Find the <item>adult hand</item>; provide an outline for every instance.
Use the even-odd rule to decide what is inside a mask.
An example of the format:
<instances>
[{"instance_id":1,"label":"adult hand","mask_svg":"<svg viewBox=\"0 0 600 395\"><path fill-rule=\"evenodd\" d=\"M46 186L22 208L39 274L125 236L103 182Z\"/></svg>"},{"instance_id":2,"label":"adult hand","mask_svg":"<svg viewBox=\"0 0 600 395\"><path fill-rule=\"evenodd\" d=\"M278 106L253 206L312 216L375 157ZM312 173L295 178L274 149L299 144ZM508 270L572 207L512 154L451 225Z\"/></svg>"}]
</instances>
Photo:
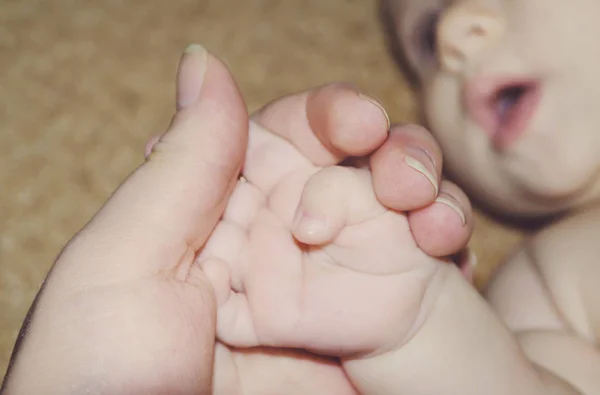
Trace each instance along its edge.
<instances>
[{"instance_id":1,"label":"adult hand","mask_svg":"<svg viewBox=\"0 0 600 395\"><path fill-rule=\"evenodd\" d=\"M218 344L215 359L215 302L212 288L194 260L212 232L225 207L242 165L247 145L248 119L243 100L225 65L195 45L182 56L177 83L177 112L167 132L153 143L146 162L129 177L84 229L69 242L56 262L29 313L19 337L4 388L7 394L152 393L187 394L211 392L214 362L215 393L230 394L223 384L231 383L232 376L241 379L237 384L248 394L287 393L299 383L308 383L304 391L326 393L354 393L336 361L290 350L231 350ZM436 198L435 187L429 195L415 195L414 183L440 182L441 156L433 138L419 128L397 128L388 136L389 123L379 107L346 85L335 84L279 99L258 112L253 120L288 141L321 165L335 164L350 156L360 156L378 150L371 160L376 193L384 204L404 211L426 206ZM439 257L459 250L466 243L465 237L426 238L431 215L415 211L412 223L417 243L426 252Z\"/></svg>"},{"instance_id":2,"label":"adult hand","mask_svg":"<svg viewBox=\"0 0 600 395\"><path fill-rule=\"evenodd\" d=\"M196 253L206 241L223 211L242 165L247 142L248 120L246 109L238 89L225 66L198 46L192 46L182 55L177 84L177 111L168 130L154 146L152 154L121 186L82 231L71 240L58 258L37 298L22 329L5 385L8 394L106 394L159 393L178 394L207 393L212 377L215 332L215 303L212 289L194 261Z\"/></svg>"}]
</instances>

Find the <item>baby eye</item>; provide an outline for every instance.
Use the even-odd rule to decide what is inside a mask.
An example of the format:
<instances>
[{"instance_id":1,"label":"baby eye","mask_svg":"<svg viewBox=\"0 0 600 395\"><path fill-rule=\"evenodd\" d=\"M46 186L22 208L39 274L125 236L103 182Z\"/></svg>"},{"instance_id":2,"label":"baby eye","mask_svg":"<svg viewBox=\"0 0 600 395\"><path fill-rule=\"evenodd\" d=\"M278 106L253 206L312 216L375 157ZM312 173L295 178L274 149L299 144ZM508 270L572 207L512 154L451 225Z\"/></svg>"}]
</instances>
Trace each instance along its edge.
<instances>
[{"instance_id":1,"label":"baby eye","mask_svg":"<svg viewBox=\"0 0 600 395\"><path fill-rule=\"evenodd\" d=\"M421 56L425 59L429 60L435 56L437 49L437 27L441 14L441 10L435 10L425 13L417 27L416 36L416 45Z\"/></svg>"}]
</instances>

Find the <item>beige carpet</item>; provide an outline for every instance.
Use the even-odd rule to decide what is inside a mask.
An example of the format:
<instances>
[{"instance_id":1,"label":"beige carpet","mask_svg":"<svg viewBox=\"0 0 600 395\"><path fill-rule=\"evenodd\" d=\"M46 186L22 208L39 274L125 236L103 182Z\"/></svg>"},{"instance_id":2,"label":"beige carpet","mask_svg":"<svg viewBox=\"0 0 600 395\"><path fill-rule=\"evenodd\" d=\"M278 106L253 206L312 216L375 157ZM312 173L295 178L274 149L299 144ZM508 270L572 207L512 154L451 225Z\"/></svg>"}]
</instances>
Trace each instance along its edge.
<instances>
[{"instance_id":1,"label":"beige carpet","mask_svg":"<svg viewBox=\"0 0 600 395\"><path fill-rule=\"evenodd\" d=\"M141 161L143 144L152 135L164 129L172 113L174 75L179 54L190 42L202 43L228 63L239 82L251 110L277 96L327 82L341 80L354 82L386 105L394 121L411 121L415 105L385 52L371 1L335 0L274 1L270 0L175 0L171 2L131 0L3 0L0 4L0 361L0 371L4 371L20 324L37 289L61 247L86 221L119 183ZM483 262L480 278L485 278L487 271L517 237L481 219L473 246Z\"/></svg>"}]
</instances>

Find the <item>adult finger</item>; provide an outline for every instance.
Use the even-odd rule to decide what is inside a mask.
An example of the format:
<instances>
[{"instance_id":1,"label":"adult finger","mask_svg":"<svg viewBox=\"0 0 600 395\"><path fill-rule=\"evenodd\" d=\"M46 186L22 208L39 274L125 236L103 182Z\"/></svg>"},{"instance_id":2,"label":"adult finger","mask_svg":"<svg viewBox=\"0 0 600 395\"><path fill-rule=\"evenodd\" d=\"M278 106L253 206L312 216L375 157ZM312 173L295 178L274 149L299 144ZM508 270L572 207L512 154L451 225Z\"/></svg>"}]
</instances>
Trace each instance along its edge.
<instances>
[{"instance_id":1,"label":"adult finger","mask_svg":"<svg viewBox=\"0 0 600 395\"><path fill-rule=\"evenodd\" d=\"M282 98L269 103L253 115L252 119L275 135L289 142L314 164L320 166L327 166L337 164L349 156L367 155L384 142L390 125L388 115L380 104L372 98L362 94L355 88L348 84L334 83Z\"/></svg>"},{"instance_id":2,"label":"adult finger","mask_svg":"<svg viewBox=\"0 0 600 395\"><path fill-rule=\"evenodd\" d=\"M422 208L432 203L438 195L442 169L442 153L437 143L430 133L421 126L413 125L398 125L393 127L387 140L371 157L370 163L373 174L374 189L378 198L385 206L396 210L407 211Z\"/></svg>"},{"instance_id":3,"label":"adult finger","mask_svg":"<svg viewBox=\"0 0 600 395\"><path fill-rule=\"evenodd\" d=\"M95 281L119 281L129 278L164 272L185 276L186 267L192 264L195 252L204 244L223 211L242 164L247 142L248 116L240 93L229 71L223 63L200 46L193 45L182 55L177 76L177 111L167 131L154 145L146 160L119 188L94 218L72 242L59 261L68 261L70 257L78 261L76 271L86 274L88 284L90 273ZM83 262L81 256L87 257Z\"/></svg>"},{"instance_id":4,"label":"adult finger","mask_svg":"<svg viewBox=\"0 0 600 395\"><path fill-rule=\"evenodd\" d=\"M466 247L471 238L474 227L474 216L469 200L464 192L454 184L444 180L441 184L439 194L435 201L425 208L413 211L408 213L409 222L415 240L421 249L430 256L441 257L456 254Z\"/></svg>"}]
</instances>

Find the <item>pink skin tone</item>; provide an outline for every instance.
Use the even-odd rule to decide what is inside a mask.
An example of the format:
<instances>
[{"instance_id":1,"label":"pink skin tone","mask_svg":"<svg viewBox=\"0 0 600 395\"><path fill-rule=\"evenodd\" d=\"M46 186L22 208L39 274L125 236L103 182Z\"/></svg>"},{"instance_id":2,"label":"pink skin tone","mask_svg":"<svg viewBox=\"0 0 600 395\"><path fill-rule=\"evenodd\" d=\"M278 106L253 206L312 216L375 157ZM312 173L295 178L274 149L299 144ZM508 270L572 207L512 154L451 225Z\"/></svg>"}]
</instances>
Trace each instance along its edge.
<instances>
[{"instance_id":1,"label":"pink skin tone","mask_svg":"<svg viewBox=\"0 0 600 395\"><path fill-rule=\"evenodd\" d=\"M451 183L442 180L437 196L430 181L407 164L402 155L403 147L425 146L420 140L433 143L425 130L415 126L394 127L391 136L370 161L382 171L404 168L411 179L404 180L409 188L400 183L392 193L405 198L394 206L417 204L417 208L407 214L388 210L378 201L372 186L390 176L387 172L374 180L369 171L335 166L348 154L340 154L340 144L348 144L344 150L358 156L368 152L369 147L359 144L361 134L377 137L370 144L377 147L387 128L380 109L368 102L370 112L350 126L337 113L338 109L364 103L350 86L344 85L329 85L303 95L285 98L258 112L251 120L247 153L241 180L237 183L223 217L197 259L215 288L219 308L217 331L222 345L235 346L232 351L220 345L222 359L237 362L238 375L251 371L257 360L269 367L284 364L294 367L294 373L286 371L287 376L304 377L319 371L328 381L310 382L329 387L345 376L338 363L332 364L330 358L358 352L374 353L387 344L398 343L399 327L405 326L407 333L416 318L420 293L434 270L426 263L429 259L415 243L420 239L429 253L448 254L450 246L462 246L467 242L473 226L468 201L462 192ZM318 306L358 305L359 299L368 302L361 309L349 310L345 318L329 321L330 310ZM358 318L369 326L386 319L380 326L394 329L387 339L376 332L367 341L368 333L356 323ZM303 118L290 123L290 114L282 110L307 106L310 129L305 129ZM330 258L340 267L339 280L331 279L319 284L320 272L331 265ZM405 300L406 307L393 317L384 305L390 298L390 292L397 294L393 300ZM230 374L216 376L217 393L233 391ZM284 295L296 288L309 305L303 310L295 310L298 300L275 295ZM305 349L324 357L291 351L278 355L272 352L273 347ZM336 144L321 140L327 137L325 128L343 134ZM460 270L467 279L471 280L472 268L467 254ZM365 284L361 278L363 273L388 274L382 282L367 278ZM346 342L338 343L340 328L346 330L357 327L354 335L344 336ZM244 347L269 347L247 359ZM347 382L348 388L336 388L335 393L354 393L353 385ZM318 248L310 251L299 248L294 240ZM357 298L356 289L362 289L370 298ZM303 267L309 278L294 274ZM423 205L422 200L436 198L433 203ZM297 322L300 316L307 316L305 323ZM307 388L297 388L298 393L307 393ZM292 115L304 116L302 111L293 111ZM253 318L257 313L263 318L258 322ZM327 339L325 327L333 330ZM303 333L300 338L293 337L294 332ZM305 280L308 288L298 287ZM153 139L147 152L152 153ZM279 387L275 380L272 391Z\"/></svg>"},{"instance_id":2,"label":"pink skin tone","mask_svg":"<svg viewBox=\"0 0 600 395\"><path fill-rule=\"evenodd\" d=\"M153 147L145 163L134 173L63 252L48 279L7 382L10 393L63 393L67 390L116 393L278 393L395 394L577 394L580 387L593 394L595 375L561 365L556 355L542 355L550 342L580 340L567 333L512 333L454 265L442 258L463 249L471 234L472 214L468 201L459 188L441 178L442 158L436 143L423 127L394 127L388 136L388 122L380 107L344 86L334 85L280 99L253 116L250 125L239 93L224 65L195 46L183 56L178 79L178 111L169 129ZM510 300L501 286L492 291L496 307L504 301L517 308L547 299ZM571 349L570 359L594 367L594 353L580 343ZM339 167L346 156L368 156L370 166ZM235 347L259 346L254 354ZM354 115L350 126L345 111ZM313 352L289 351L299 347Z\"/></svg>"},{"instance_id":3,"label":"pink skin tone","mask_svg":"<svg viewBox=\"0 0 600 395\"><path fill-rule=\"evenodd\" d=\"M569 2L554 0L452 0L380 0L384 20L391 46L414 85L420 102L423 121L437 139L444 153L445 169L461 187L486 208L504 217L547 217L595 204L600 198L600 142L597 131L600 124L600 114L597 110L600 94L600 80L596 65L599 57L595 50L600 29L596 19L600 6L596 0L576 0Z\"/></svg>"},{"instance_id":4,"label":"pink skin tone","mask_svg":"<svg viewBox=\"0 0 600 395\"><path fill-rule=\"evenodd\" d=\"M409 224L409 216L402 212L387 210L377 199L372 188L372 178L369 170L335 166L328 167L316 166L317 156L311 161L288 143L256 124L251 124L249 146L242 174L244 178L236 187L223 217L197 260L212 281L219 302L218 335L223 342L238 347L271 346L300 348L331 356L379 352L406 337L418 316L419 299L424 286L435 274L436 264L416 246ZM444 203L436 203L440 222L456 223L458 215ZM443 186L441 196L449 196L448 187ZM374 328L386 328L384 335ZM461 191L452 190L454 197Z\"/></svg>"},{"instance_id":5,"label":"pink skin tone","mask_svg":"<svg viewBox=\"0 0 600 395\"><path fill-rule=\"evenodd\" d=\"M468 83L465 88L465 105L475 122L479 124L489 136L494 148L500 151L506 151L516 144L521 136L526 130L530 120L533 116L541 98L540 88L535 81L524 79L520 80L508 77L503 79L481 78ZM497 98L498 92L514 87L526 86L528 91L520 100L518 107L509 108L504 110L498 108L503 105Z\"/></svg>"},{"instance_id":6,"label":"pink skin tone","mask_svg":"<svg viewBox=\"0 0 600 395\"><path fill-rule=\"evenodd\" d=\"M440 150L424 128L396 126L388 135L388 120L381 108L346 85L333 84L276 100L252 116L253 130L263 130L263 136L274 145L248 147L248 118L242 98L227 68L219 60L196 46L182 56L177 83L177 111L169 128L149 149L146 161L117 190L92 220L72 239L57 260L43 287L3 387L7 394L91 392L112 393L188 393L243 394L317 393L356 394L356 390L335 356L320 356L286 347L271 349L240 350L218 343L214 355L217 321L217 302L221 302L221 287L213 287L195 258L206 247L219 245L218 235L212 235L224 212L242 222L244 212L253 213L252 200L238 200L238 174L255 166L259 174L247 176L254 182L278 181L288 167L331 168L349 156L373 154L370 160L371 170L355 170L373 178L372 187L360 186L377 210L403 209L396 214L404 230L397 241L411 247L405 252L424 260L448 256L464 249L472 230L470 203L456 187L442 179ZM263 158L280 156L283 150L295 154L277 159L282 166L273 173L259 171ZM289 191L295 198L303 180ZM420 158L432 158L431 163L419 163ZM441 266L458 270L445 262ZM412 151L411 161L405 160Z\"/></svg>"},{"instance_id":7,"label":"pink skin tone","mask_svg":"<svg viewBox=\"0 0 600 395\"><path fill-rule=\"evenodd\" d=\"M294 192L281 199L278 188L264 188L254 174L242 188L255 188L269 204L258 204L250 220L243 222L231 216L224 219L242 228L243 247L233 254L218 240L228 232L216 233L213 246L202 259L220 297L218 336L227 343L240 346L292 346L341 357L343 369L361 394L427 393L468 394L597 394L599 358L593 341L598 335L594 300L595 290L589 281L597 271L584 264L594 255L575 253L560 239L561 226L543 233L515 257L486 292L493 306L486 304L461 277L431 257L411 254L411 245L386 244L388 233L406 234L405 223L392 214L390 223L381 224L374 198L366 192L371 182L361 170L320 168L296 178L295 169L278 181ZM561 6L546 8L534 1L515 7L514 2L478 1L435 2L437 1L400 1L400 15L411 13L401 7L444 7L437 33L440 51L435 66L421 68L426 116L450 154L455 175L469 186L491 194L490 202L511 213L546 215L572 206L595 195L579 195L578 184L595 165L594 156L585 155L590 147L581 140L549 142L577 154L577 166L554 167L563 174L544 173L546 168L532 169L501 161L534 159L546 164L544 154L525 155L542 132L530 132L531 124L542 125L548 116L549 79L542 84L526 72L513 70L504 76L487 79L478 67L487 44L496 44L504 34L504 14L495 7L501 4L519 16L538 9L558 16ZM584 232L571 239L589 250L589 240L599 232L581 217L566 222ZM310 213L310 226L293 221L293 212ZM448 128L465 128L458 109L466 111L469 128L446 135ZM373 230L381 244L366 246ZM579 5L588 15L593 3L582 0ZM348 244L346 237L356 228L360 236ZM516 83L521 91L516 99L508 89ZM501 56L489 68L504 68ZM459 87L457 98L466 98L463 109L461 100L449 101ZM480 95L478 100L489 99L483 107L469 95ZM349 254L336 254L342 245L353 251ZM349 319L358 316L365 318L364 326ZM360 229L373 221L376 229ZM527 285L528 292L510 285ZM569 258L571 271L562 269ZM399 250L408 255L393 258ZM391 260L387 261L377 255L381 252ZM279 184L273 176L271 187ZM270 238L281 241L271 245Z\"/></svg>"},{"instance_id":8,"label":"pink skin tone","mask_svg":"<svg viewBox=\"0 0 600 395\"><path fill-rule=\"evenodd\" d=\"M490 308L510 331L519 353L531 362L510 373L515 390L521 390L534 382L527 374L537 370L544 384L525 393L592 394L600 393L600 354L597 349L600 332L598 241L600 234L600 143L598 131L600 124L600 75L597 71L600 3L594 0L575 0L567 2L556 0L381 0L382 13L391 46L406 74L412 81L421 106L423 121L435 136L444 152L445 168L470 197L502 219L517 219L528 224L535 218L537 227L509 256L493 276L484 293ZM498 382L505 369L501 358L490 350L509 343L498 332L483 347L490 370L487 380ZM456 353L458 365L466 366L480 354L471 340L468 348ZM462 387L462 393L485 382L481 376L474 373ZM450 393L453 386L448 384L442 392ZM492 385L484 393L493 394ZM489 325L493 318L481 322ZM471 306L472 315L478 310Z\"/></svg>"},{"instance_id":9,"label":"pink skin tone","mask_svg":"<svg viewBox=\"0 0 600 395\"><path fill-rule=\"evenodd\" d=\"M331 85L277 100L253 116L251 128L240 93L223 64L195 46L183 56L178 78L177 112L169 129L153 146L147 159L65 249L48 277L5 386L9 394L89 392L259 394L297 393L374 394L593 394L598 392L597 311L597 265L589 265L597 255L596 209L569 219L533 238L506 266L486 292L490 307L457 269L442 258L462 250L471 235L472 215L468 201L457 186L441 179L441 151L426 129L411 126L390 128L381 108L345 86ZM417 15L428 7L448 6L436 31L442 52L424 60L409 54L421 80L426 120L440 142L452 173L471 192L507 214L547 215L591 203L598 196L596 134L565 134L565 130L597 130L594 92L597 62L578 58L597 41L597 29L598 2L589 0L571 2L478 0L447 2L398 0L394 17ZM539 97L522 95L516 105L523 118L499 106L509 119L507 130L493 131L498 122L463 118L462 84L487 75L519 79L544 77ZM338 167L347 156L368 156L370 166ZM564 17L575 12L578 29L565 29ZM552 78L572 66L571 78ZM410 17L397 25L414 32ZM493 97L504 81L482 93ZM293 351L289 347L302 347L315 352ZM235 346L263 346L250 351ZM489 111L474 106L466 112ZM574 33L582 43L567 38ZM515 53L525 58L513 63Z\"/></svg>"}]
</instances>

